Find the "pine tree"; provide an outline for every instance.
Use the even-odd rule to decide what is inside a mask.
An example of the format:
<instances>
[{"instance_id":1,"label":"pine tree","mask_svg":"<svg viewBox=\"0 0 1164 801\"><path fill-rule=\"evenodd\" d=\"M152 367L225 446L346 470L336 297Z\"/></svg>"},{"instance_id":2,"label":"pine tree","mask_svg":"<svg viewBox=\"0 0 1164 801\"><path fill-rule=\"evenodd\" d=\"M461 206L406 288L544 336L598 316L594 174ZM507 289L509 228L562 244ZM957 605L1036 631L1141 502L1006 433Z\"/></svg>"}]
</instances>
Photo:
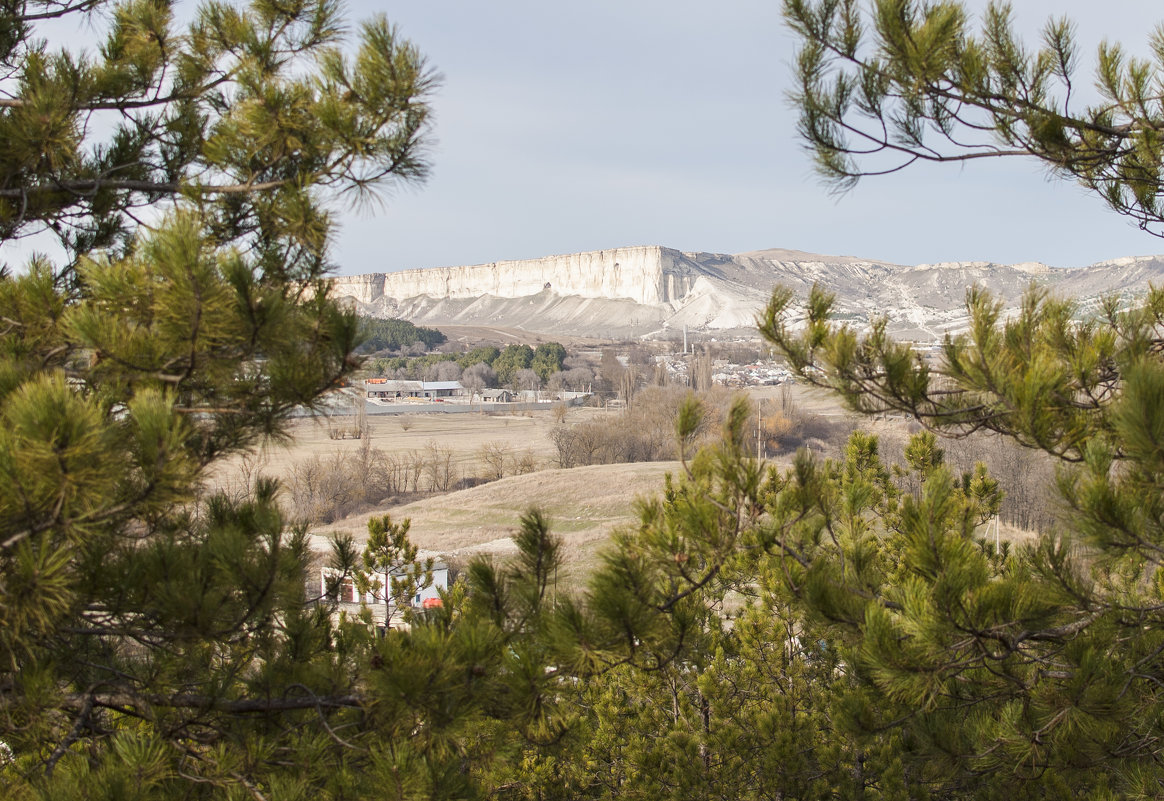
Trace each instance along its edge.
<instances>
[{"instance_id":1,"label":"pine tree","mask_svg":"<svg viewBox=\"0 0 1164 801\"><path fill-rule=\"evenodd\" d=\"M955 435L986 429L1059 458L1059 489L1064 503L1063 527L1033 546L999 554L972 544L974 527L996 512L996 483L980 472L952 482L936 458L933 439L917 440L907 456L916 467L931 473L920 501L906 501L898 515L897 568L885 580L837 573L811 604L822 609L844 597L856 606L844 618L861 640L860 651L880 692L911 709L934 750L967 775L1005 773L1047 788L1058 781L1077 792L1153 793L1163 777L1156 760L1161 736L1158 650L1164 626L1159 617L1158 544L1164 534L1157 511L1164 493L1154 441L1164 375L1159 356L1161 296L1153 291L1143 305L1122 311L1112 302L1101 319L1080 323L1071 304L1032 294L1018 318L1000 324L997 306L971 291L972 332L946 340L943 363L933 367L884 335L883 324L864 337L826 322L831 299L819 288L810 299L808 324L795 334L786 323L790 298L778 292L761 329L789 359L813 380L834 388L859 410L894 409L910 413L936 432ZM960 536L936 537L935 521L958 519L961 499L973 499L983 510L959 524ZM851 564L841 551L822 550L818 564Z\"/></svg>"},{"instance_id":2,"label":"pine tree","mask_svg":"<svg viewBox=\"0 0 1164 801\"><path fill-rule=\"evenodd\" d=\"M543 382L548 381L551 375L564 369L564 364L567 354L564 346L556 342L541 343L535 348L533 358L531 362L531 368L536 371Z\"/></svg>"},{"instance_id":3,"label":"pine tree","mask_svg":"<svg viewBox=\"0 0 1164 801\"><path fill-rule=\"evenodd\" d=\"M940 435L995 432L1058 459L1063 525L1033 546L997 552L973 536L975 520L991 513L996 487L982 472L954 482L935 457L935 441L916 442L910 461L930 474L920 498L906 498L891 518L894 531L885 572L861 570L842 543L826 544L812 556L806 604L847 628L854 660L890 715L868 706L863 714L873 728L896 727L944 776L953 793L975 797L1148 797L1161 792L1161 636L1159 567L1164 489L1159 455L1164 297L1157 289L1130 306L1111 298L1093 314L1032 288L1017 318L1003 321L999 305L979 289L968 290L969 331L945 340L941 361L932 365L888 337L882 320L864 335L828 322L833 298L818 286L800 315L787 291L776 290L760 331L810 381L833 389L859 412L902 411ZM844 188L864 174L902 168L917 160L953 161L1000 156L1032 156L1085 185L1148 230L1159 233L1161 180L1157 84L1162 62L1126 59L1118 45L1101 47L1096 73L1102 104L1078 110L1069 104L1075 59L1071 25L1066 20L1048 23L1040 49L1026 50L1012 32L1006 7L991 6L979 38L970 34L967 13L959 3L874 2L867 18L861 4L788 0L785 13L803 43L799 57L801 128L823 174Z\"/></svg>"},{"instance_id":4,"label":"pine tree","mask_svg":"<svg viewBox=\"0 0 1164 801\"><path fill-rule=\"evenodd\" d=\"M1147 231L1164 236L1164 207L1160 202L1164 163L1159 132L1163 119L1159 104L1159 76L1164 67L1164 42L1158 29L1151 37L1151 59L1130 58L1122 46L1105 42L1098 50L1093 82L1100 96L1094 105L1081 105L1077 89L1079 55L1073 23L1066 17L1047 20L1038 46L1028 46L1015 33L1009 4L992 2L983 15L980 33L975 33L971 15L962 3L919 0L785 0L783 14L802 44L795 58L797 85L790 97L800 110L799 129L822 176L840 190L851 187L863 176L898 171L918 162L960 162L1009 157L1036 158L1055 175L1076 180Z\"/></svg>"},{"instance_id":5,"label":"pine tree","mask_svg":"<svg viewBox=\"0 0 1164 801\"><path fill-rule=\"evenodd\" d=\"M591 585L587 615L566 616L578 648L558 658L607 678L588 705L589 744L577 753L604 767L611 782L586 786L592 798L639 793L708 795L739 797L944 798L1156 797L1164 780L1161 762L1161 619L1160 543L1164 541L1161 411L1164 406L1164 294L1156 290L1131 306L1111 299L1093 314L1033 289L1016 319L1002 320L998 304L978 290L968 292L969 332L949 339L936 366L888 337L882 321L864 335L829 322L832 298L817 287L802 314L779 289L761 322L761 334L810 381L835 391L858 412L904 411L937 435L993 432L1058 459L1063 524L1030 546L995 549L981 528L997 511L1002 487L980 467L961 477L950 474L933 434L914 437L905 456L915 492L898 493L876 454L876 440L857 435L839 466L800 458L788 474L760 476L728 432L723 445L691 459L660 501L645 504L640 528L624 534ZM957 3L874 2L867 21L860 3L788 1L785 12L804 44L798 60L802 132L825 175L844 188L863 175L916 162L1032 155L1097 192L1110 206L1159 233L1160 155L1156 62L1129 61L1112 45L1101 50L1097 75L1105 105L1074 112L1065 101L1075 68L1070 24L1051 22L1038 52L1023 50L1002 7L991 8L980 39L969 35L966 11ZM714 752L713 737L692 738L683 714L664 715L668 673L716 698L714 682L695 679L719 663L738 685L707 730L757 744L751 775L733 774L730 758L712 760L704 772L684 770ZM802 657L760 674L782 625L797 640ZM803 690L801 716L783 716L763 681ZM727 631L717 623L729 588L756 599ZM765 719L797 733L799 750L762 738ZM559 759L534 763L533 775L570 776ZM829 669L799 686L790 677L823 664ZM669 733L666 746L645 738L648 731ZM650 672L649 678L622 675L626 665Z\"/></svg>"},{"instance_id":6,"label":"pine tree","mask_svg":"<svg viewBox=\"0 0 1164 801\"><path fill-rule=\"evenodd\" d=\"M491 366L496 373L496 380L499 386L509 386L517 389L515 382L518 371L531 368L535 351L528 345L511 344L506 346L492 362Z\"/></svg>"},{"instance_id":7,"label":"pine tree","mask_svg":"<svg viewBox=\"0 0 1164 801\"><path fill-rule=\"evenodd\" d=\"M349 38L339 6L329 0L235 5L210 2L188 9L160 0L7 4L0 11L0 61L5 69L0 104L0 248L25 237L56 249L0 276L0 738L12 756L0 766L0 794L12 798L350 797L389 772L400 784L430 787L460 763L439 744L402 734L403 719L379 735L394 746L372 756L361 740L375 730L366 671L386 661L364 626L333 626L329 608L308 593L308 536L282 517L274 483L260 480L249 498L206 495L206 478L216 461L282 433L291 413L313 408L356 367L357 321L327 298L330 204L424 177L429 95L436 79L419 54L380 17L366 22ZM40 25L63 17L99 30L94 54L57 53L41 40ZM439 657L434 639L391 658L403 672Z\"/></svg>"},{"instance_id":8,"label":"pine tree","mask_svg":"<svg viewBox=\"0 0 1164 801\"><path fill-rule=\"evenodd\" d=\"M933 438L919 434L908 447L918 464L917 495L900 493L883 464L876 437L857 432L840 463L815 461L805 453L785 473L755 462L746 446L748 405L739 402L728 418L722 442L689 455L660 498L642 501L639 525L616 536L582 599L561 598L537 615L536 636L542 708L553 708L561 735L551 740L520 742L522 756L493 767L494 792L505 798L794 798L806 799L987 798L997 781L934 756L930 719L919 716L908 692L885 693L883 654L873 652L865 622L874 598L898 592L913 580L902 556L935 544L978 565L963 581L995 582L1006 565L978 535L983 521L996 511L999 489L980 468L954 481ZM680 431L689 443L703 414L690 400L680 415ZM889 655L902 638L889 635L880 644ZM1041 786L1017 790L1014 797L1037 797ZM505 603L488 605L502 626ZM923 598L950 591L921 585ZM901 679L921 680L903 665Z\"/></svg>"}]
</instances>

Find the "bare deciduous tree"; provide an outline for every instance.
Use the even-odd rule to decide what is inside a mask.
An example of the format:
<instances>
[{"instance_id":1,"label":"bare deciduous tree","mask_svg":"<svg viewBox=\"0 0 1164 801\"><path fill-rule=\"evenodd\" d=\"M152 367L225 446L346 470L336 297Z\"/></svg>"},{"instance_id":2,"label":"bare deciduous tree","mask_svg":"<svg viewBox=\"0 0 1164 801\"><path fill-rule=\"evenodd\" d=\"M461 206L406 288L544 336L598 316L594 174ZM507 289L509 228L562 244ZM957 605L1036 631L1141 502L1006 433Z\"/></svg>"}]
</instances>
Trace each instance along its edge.
<instances>
[{"instance_id":1,"label":"bare deciduous tree","mask_svg":"<svg viewBox=\"0 0 1164 801\"><path fill-rule=\"evenodd\" d=\"M509 450L505 443L496 441L483 443L478 453L480 460L484 463L485 471L485 478L492 480L499 480L505 476L507 459Z\"/></svg>"},{"instance_id":2,"label":"bare deciduous tree","mask_svg":"<svg viewBox=\"0 0 1164 801\"><path fill-rule=\"evenodd\" d=\"M569 369L562 375L568 388L574 391L586 391L591 388L594 378L594 374L589 368L583 367L577 367Z\"/></svg>"},{"instance_id":3,"label":"bare deciduous tree","mask_svg":"<svg viewBox=\"0 0 1164 801\"><path fill-rule=\"evenodd\" d=\"M559 425L565 423L569 409L568 404L564 402L560 402L554 404L551 410L554 422Z\"/></svg>"},{"instance_id":4,"label":"bare deciduous tree","mask_svg":"<svg viewBox=\"0 0 1164 801\"><path fill-rule=\"evenodd\" d=\"M463 372L460 366L454 360L437 362L435 373L435 380L440 381L456 381L460 380Z\"/></svg>"},{"instance_id":5,"label":"bare deciduous tree","mask_svg":"<svg viewBox=\"0 0 1164 801\"><path fill-rule=\"evenodd\" d=\"M435 441L431 441L426 445L425 454L425 475L428 481L429 491L436 492L448 492L456 482L458 477L455 463L453 457L453 452L450 448L439 446Z\"/></svg>"},{"instance_id":6,"label":"bare deciduous tree","mask_svg":"<svg viewBox=\"0 0 1164 801\"><path fill-rule=\"evenodd\" d=\"M517 371L514 379L516 384L519 389L537 393L541 385L541 378L538 373L531 369L525 368Z\"/></svg>"},{"instance_id":7,"label":"bare deciduous tree","mask_svg":"<svg viewBox=\"0 0 1164 801\"><path fill-rule=\"evenodd\" d=\"M471 392L471 401L485 388L495 385L496 375L492 368L482 361L465 369L462 374L461 381L463 386Z\"/></svg>"}]
</instances>

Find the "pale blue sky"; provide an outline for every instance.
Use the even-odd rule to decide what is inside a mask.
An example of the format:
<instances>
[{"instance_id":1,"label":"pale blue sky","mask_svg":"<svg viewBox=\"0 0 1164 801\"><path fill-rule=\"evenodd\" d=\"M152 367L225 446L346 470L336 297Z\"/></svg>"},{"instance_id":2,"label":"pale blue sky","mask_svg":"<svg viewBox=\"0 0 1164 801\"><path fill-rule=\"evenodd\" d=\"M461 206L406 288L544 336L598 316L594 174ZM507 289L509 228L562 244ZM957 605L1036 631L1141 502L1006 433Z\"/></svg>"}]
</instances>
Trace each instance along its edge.
<instances>
[{"instance_id":1,"label":"pale blue sky","mask_svg":"<svg viewBox=\"0 0 1164 801\"><path fill-rule=\"evenodd\" d=\"M811 173L809 161L795 137L795 116L784 101L794 43L781 23L778 1L593 0L575 4L504 0L481 3L464 0L361 0L350 5L353 19L382 11L423 51L445 80L434 101L436 122L432 177L426 185L397 192L381 208L343 213L336 258L344 274L475 263L642 244L731 253L774 247L913 263L955 260L1038 261L1070 268L1113 257L1164 252L1164 242L1141 232L1072 184L1048 180L1039 165L1017 161L912 169L896 176L867 179L853 192L834 198ZM1048 14L1067 14L1079 22L1083 64L1091 63L1096 44L1106 36L1145 54L1148 33L1164 14L1154 2L1021 0L1015 4L1021 25L1035 33Z\"/></svg>"}]
</instances>

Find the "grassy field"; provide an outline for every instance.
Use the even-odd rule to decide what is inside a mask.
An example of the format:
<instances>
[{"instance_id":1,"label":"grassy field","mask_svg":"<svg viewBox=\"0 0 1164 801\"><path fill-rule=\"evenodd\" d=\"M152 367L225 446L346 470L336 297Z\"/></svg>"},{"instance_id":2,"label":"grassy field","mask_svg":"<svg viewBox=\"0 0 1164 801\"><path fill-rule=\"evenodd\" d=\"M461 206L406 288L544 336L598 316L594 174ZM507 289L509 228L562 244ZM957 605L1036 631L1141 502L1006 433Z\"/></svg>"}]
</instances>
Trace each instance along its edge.
<instances>
[{"instance_id":1,"label":"grassy field","mask_svg":"<svg viewBox=\"0 0 1164 801\"><path fill-rule=\"evenodd\" d=\"M580 576L595 564L597 550L615 527L634 523L636 498L661 491L664 473L676 470L678 463L638 463L559 469L554 462L556 451L549 434L557 422L550 410L521 414L423 414L368 417L371 447L402 454L434 447L451 449L459 474L470 476L482 475L481 449L487 445L500 447L513 456L532 455L538 469L532 473L504 478L481 486L398 505L381 506L315 529L315 547L325 551L330 533L344 530L362 541L370 516L389 514L396 520L411 518L411 539L426 552L454 560L466 560L476 553L513 553L512 537L522 512L534 505L545 510L565 544L566 574ZM295 464L318 455L329 459L335 453L355 455L362 446L361 439L331 440L328 429L344 421L321 418L295 421L286 442L272 443L253 455L231 459L211 480L219 489L238 490L253 474L265 474L286 480ZM570 408L564 423L570 424L607 413L596 408Z\"/></svg>"},{"instance_id":2,"label":"grassy field","mask_svg":"<svg viewBox=\"0 0 1164 801\"><path fill-rule=\"evenodd\" d=\"M512 414L424 414L368 416L370 446L390 453L405 454L435 446L451 451L460 476L483 476L482 448L488 445L515 456L531 455L537 472L511 476L479 486L407 502L388 503L367 508L363 512L315 529L315 546L325 551L330 533L344 530L362 541L369 517L389 513L395 520L410 519L412 540L427 553L457 562L479 553L508 554L514 551L511 539L523 511L536 506L550 517L554 532L563 538L566 570L561 578L576 584L596 565L600 549L615 529L637 523L636 500L661 493L664 474L681 470L677 462L634 463L558 469L550 434L559 423L551 410ZM230 460L211 481L224 490L239 489L247 478L259 473L286 479L297 461L359 452L362 440L330 438L328 430L346 422L322 418L294 421L288 441L271 445L250 456ZM846 417L832 396L802 386L757 388L749 391L750 402L760 404L766 416L791 404L800 411L835 419ZM863 425L882 435L886 442L903 439L909 423L901 419L863 420ZM569 425L609 413L594 408L570 408L564 422ZM1000 537L1013 541L1027 541L1031 534L1003 525ZM777 460L786 464L790 457Z\"/></svg>"},{"instance_id":3,"label":"grassy field","mask_svg":"<svg viewBox=\"0 0 1164 801\"><path fill-rule=\"evenodd\" d=\"M486 444L496 444L515 456L531 454L539 469L551 466L556 452L548 435L555 424L551 411L539 411L526 414L448 414L368 415L367 422L371 447L390 453L406 453L425 450L431 446L450 449L460 474L467 476L479 475L482 468L481 451ZM288 476L295 463L316 456L329 457L335 454L356 454L364 443L357 439L331 439L329 429L352 425L347 417L331 418L296 419L290 426L288 441L271 443L250 456L233 458L222 465L211 480L216 486L233 489L248 475L257 472L281 478ZM568 411L566 421L571 423L599 413L596 409L575 408Z\"/></svg>"},{"instance_id":4,"label":"grassy field","mask_svg":"<svg viewBox=\"0 0 1164 801\"><path fill-rule=\"evenodd\" d=\"M661 492L664 474L680 469L676 462L618 464L562 469L556 467L556 449L549 435L559 422L551 410L509 414L449 414L369 415L367 421L370 446L388 453L405 454L435 447L450 450L459 476L484 476L483 447L501 448L513 457L531 456L537 472L509 477L476 487L402 504L386 504L316 529L316 546L324 549L329 532L346 531L362 539L370 516L390 513L394 519L411 518L413 541L426 551L459 561L479 552L512 553L511 539L523 511L535 505L550 515L555 533L563 537L569 573L580 577L595 564L598 550L615 528L636 523L636 499ZM287 441L272 443L253 454L226 461L212 478L210 484L229 491L238 490L259 473L287 481L295 464L315 457L356 456L365 441L354 439L333 439L328 431L352 424L350 418L307 418L292 422ZM813 412L840 413L833 400L800 386L787 390L773 387L751 390L750 397L765 404L765 413L788 401ZM577 407L566 412L565 425L610 414L600 409Z\"/></svg>"},{"instance_id":5,"label":"grassy field","mask_svg":"<svg viewBox=\"0 0 1164 801\"><path fill-rule=\"evenodd\" d=\"M579 579L595 565L598 551L615 528L635 524L637 517L635 503L639 498L652 496L662 491L664 474L682 469L678 462L651 462L554 469L504 479L473 488L347 518L317 531L316 547L323 549L331 532L346 531L362 542L370 516L388 513L396 520L411 519L410 535L413 542L428 553L462 561L478 553L510 554L514 550L511 538L517 528L521 513L536 506L549 516L553 531L563 539L566 579Z\"/></svg>"},{"instance_id":6,"label":"grassy field","mask_svg":"<svg viewBox=\"0 0 1164 801\"><path fill-rule=\"evenodd\" d=\"M368 415L367 420L371 446L389 453L419 452L431 446L450 449L459 474L470 477L483 474L482 447L495 444L514 456L531 455L538 470L555 467L556 450L549 435L557 422L551 410L520 413L455 414L421 413L398 415ZM316 455L328 457L336 453L356 453L363 445L360 439L330 439L329 429L353 425L350 417L305 418L292 422L287 441L269 444L252 455L231 459L221 465L211 479L212 484L229 490L235 488L248 476L259 473L282 478L288 476L295 463ZM798 408L814 414L837 415L843 414L834 397L811 388L791 384L787 389L780 387L759 387L748 390L749 397L762 403L765 414L770 414L784 402L791 402ZM563 422L571 424L609 414L599 408L570 407Z\"/></svg>"}]
</instances>

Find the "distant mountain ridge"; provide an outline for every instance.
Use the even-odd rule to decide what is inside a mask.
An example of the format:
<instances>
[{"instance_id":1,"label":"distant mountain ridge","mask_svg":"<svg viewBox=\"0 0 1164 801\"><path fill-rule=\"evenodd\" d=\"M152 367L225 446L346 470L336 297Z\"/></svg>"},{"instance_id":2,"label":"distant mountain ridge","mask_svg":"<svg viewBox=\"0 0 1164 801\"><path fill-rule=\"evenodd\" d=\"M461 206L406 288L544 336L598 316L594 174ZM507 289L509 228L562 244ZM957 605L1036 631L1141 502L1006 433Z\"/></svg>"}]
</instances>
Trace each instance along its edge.
<instances>
[{"instance_id":1,"label":"distant mountain ridge","mask_svg":"<svg viewBox=\"0 0 1164 801\"><path fill-rule=\"evenodd\" d=\"M1075 298L1085 313L1107 295L1135 296L1164 281L1164 256L1119 258L1076 269L1057 268L1038 263L1003 265L986 262L956 262L907 266L846 256L829 256L782 249L759 250L735 255L681 251L660 246L638 246L522 260L333 278L333 294L355 304L362 313L379 317L400 317L424 325L482 325L522 329L539 334L623 338L673 335L681 331L722 332L725 336L754 334L755 319L777 285L788 286L803 297L817 281L837 295L837 317L861 328L875 315L888 315L890 331L897 337L927 342L966 328L964 301L968 287L982 285L1011 310L1016 309L1025 290L1035 282L1061 297Z\"/></svg>"}]
</instances>

